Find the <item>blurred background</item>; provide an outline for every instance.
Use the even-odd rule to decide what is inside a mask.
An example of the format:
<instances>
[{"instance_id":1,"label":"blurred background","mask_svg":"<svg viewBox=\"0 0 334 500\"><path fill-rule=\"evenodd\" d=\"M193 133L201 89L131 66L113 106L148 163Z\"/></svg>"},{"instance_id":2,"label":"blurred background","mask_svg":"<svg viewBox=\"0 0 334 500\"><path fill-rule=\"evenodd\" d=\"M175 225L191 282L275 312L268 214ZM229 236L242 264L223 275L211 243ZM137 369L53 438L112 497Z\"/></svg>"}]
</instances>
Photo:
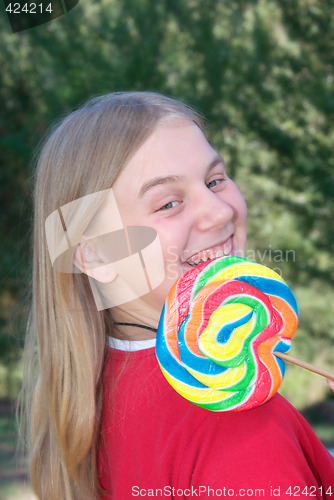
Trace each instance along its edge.
<instances>
[{"instance_id":1,"label":"blurred background","mask_svg":"<svg viewBox=\"0 0 334 500\"><path fill-rule=\"evenodd\" d=\"M21 380L21 358L29 300L32 213L31 200L34 153L48 126L91 96L113 91L132 90L155 90L186 101L207 118L207 136L225 160L228 174L236 181L245 197L249 208L247 257L272 268L281 273L296 295L300 311L300 323L291 354L325 368L334 370L334 260L334 158L333 153L334 81L334 3L326 0L131 0L81 0L77 6L64 16L29 30L13 33L1 2L0 100L1 104L0 133L1 156L0 182L0 499L33 499L25 482L25 465L14 457L16 433L13 411ZM280 392L302 411L326 446L334 448L334 399L323 378L290 364Z\"/></svg>"}]
</instances>

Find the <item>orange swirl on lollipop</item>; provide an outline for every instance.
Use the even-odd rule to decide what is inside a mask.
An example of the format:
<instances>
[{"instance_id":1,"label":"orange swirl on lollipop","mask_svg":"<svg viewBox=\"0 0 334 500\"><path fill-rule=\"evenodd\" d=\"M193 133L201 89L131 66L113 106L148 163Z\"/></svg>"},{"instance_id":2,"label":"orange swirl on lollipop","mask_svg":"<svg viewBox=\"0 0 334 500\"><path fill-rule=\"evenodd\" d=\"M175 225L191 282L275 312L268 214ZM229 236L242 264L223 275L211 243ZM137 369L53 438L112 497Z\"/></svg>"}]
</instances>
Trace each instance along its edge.
<instances>
[{"instance_id":1,"label":"orange swirl on lollipop","mask_svg":"<svg viewBox=\"0 0 334 500\"><path fill-rule=\"evenodd\" d=\"M157 336L156 353L162 372L178 393L198 405L216 411L232 410L236 411L252 408L267 401L278 389L284 375L284 363L274 355L275 351L286 352L290 347L290 339L297 327L297 306L293 295L284 281L278 274L266 267L238 257L229 256L204 263L187 272L173 286L166 300L160 321Z\"/></svg>"}]
</instances>

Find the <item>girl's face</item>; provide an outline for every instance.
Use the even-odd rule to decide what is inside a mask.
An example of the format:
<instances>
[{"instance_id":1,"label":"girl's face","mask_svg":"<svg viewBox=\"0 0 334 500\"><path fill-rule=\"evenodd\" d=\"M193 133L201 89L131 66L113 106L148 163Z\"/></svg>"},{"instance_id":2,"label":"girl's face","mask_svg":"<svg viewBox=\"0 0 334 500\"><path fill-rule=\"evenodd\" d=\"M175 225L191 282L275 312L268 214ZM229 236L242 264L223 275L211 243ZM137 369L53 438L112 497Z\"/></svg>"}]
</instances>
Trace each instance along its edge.
<instances>
[{"instance_id":1,"label":"girl's face","mask_svg":"<svg viewBox=\"0 0 334 500\"><path fill-rule=\"evenodd\" d=\"M158 287L141 299L160 313L169 290L178 277L202 261L225 255L244 255L246 242L246 219L247 211L245 202L235 183L226 175L223 160L211 146L199 128L192 122L178 119L160 124L134 155L113 184L113 191L124 226L149 226L157 230L163 254L165 271L165 279Z\"/></svg>"}]
</instances>

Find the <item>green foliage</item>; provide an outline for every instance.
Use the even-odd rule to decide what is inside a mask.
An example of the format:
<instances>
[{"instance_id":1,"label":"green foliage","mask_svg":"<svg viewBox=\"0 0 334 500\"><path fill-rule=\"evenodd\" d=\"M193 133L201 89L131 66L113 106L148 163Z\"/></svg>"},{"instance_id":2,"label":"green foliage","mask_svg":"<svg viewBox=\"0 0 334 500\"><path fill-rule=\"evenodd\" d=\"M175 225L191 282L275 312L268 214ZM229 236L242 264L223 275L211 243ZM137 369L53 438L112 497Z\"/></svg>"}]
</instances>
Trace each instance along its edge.
<instances>
[{"instance_id":1,"label":"green foliage","mask_svg":"<svg viewBox=\"0 0 334 500\"><path fill-rule=\"evenodd\" d=\"M1 16L0 95L2 106L1 122L0 209L2 291L0 295L1 346L0 358L8 357L16 348L16 338L22 336L23 328L11 333L13 341L8 342L10 310L20 307L20 292L29 279L30 250L32 153L49 124L90 96L111 91L145 89L157 90L185 100L208 117L208 136L225 158L228 172L235 178L246 198L249 208L249 249L257 260L280 271L296 293L301 313L300 329L296 337L294 352L307 360L326 365L334 365L333 343L334 339L333 317L329 305L333 301L334 199L333 130L334 98L333 87L334 5L326 0L206 0L164 0L157 2L146 0L100 0L89 2L83 0L70 13L47 24L13 35L5 16ZM288 367L288 376L284 386L292 399L302 405L322 395L326 384L317 384L317 395L311 395L301 370ZM295 377L300 377L300 384L296 388Z\"/></svg>"}]
</instances>

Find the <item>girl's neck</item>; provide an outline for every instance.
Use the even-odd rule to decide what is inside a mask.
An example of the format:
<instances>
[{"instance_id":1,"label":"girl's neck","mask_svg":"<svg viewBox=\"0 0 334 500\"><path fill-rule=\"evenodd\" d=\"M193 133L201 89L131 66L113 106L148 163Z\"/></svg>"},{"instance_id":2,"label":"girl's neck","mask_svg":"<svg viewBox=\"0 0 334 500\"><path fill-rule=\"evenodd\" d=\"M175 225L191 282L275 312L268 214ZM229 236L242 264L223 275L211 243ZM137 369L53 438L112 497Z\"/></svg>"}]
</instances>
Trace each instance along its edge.
<instances>
[{"instance_id":1,"label":"girl's neck","mask_svg":"<svg viewBox=\"0 0 334 500\"><path fill-rule=\"evenodd\" d=\"M112 312L113 320L113 329L110 336L124 340L144 340L156 338L157 319L141 314L132 314L127 311L122 311L115 307Z\"/></svg>"},{"instance_id":2,"label":"girl's neck","mask_svg":"<svg viewBox=\"0 0 334 500\"><path fill-rule=\"evenodd\" d=\"M156 337L156 329L148 326L134 323L129 323L115 322L112 336L119 339L124 340L145 340L152 339Z\"/></svg>"}]
</instances>

